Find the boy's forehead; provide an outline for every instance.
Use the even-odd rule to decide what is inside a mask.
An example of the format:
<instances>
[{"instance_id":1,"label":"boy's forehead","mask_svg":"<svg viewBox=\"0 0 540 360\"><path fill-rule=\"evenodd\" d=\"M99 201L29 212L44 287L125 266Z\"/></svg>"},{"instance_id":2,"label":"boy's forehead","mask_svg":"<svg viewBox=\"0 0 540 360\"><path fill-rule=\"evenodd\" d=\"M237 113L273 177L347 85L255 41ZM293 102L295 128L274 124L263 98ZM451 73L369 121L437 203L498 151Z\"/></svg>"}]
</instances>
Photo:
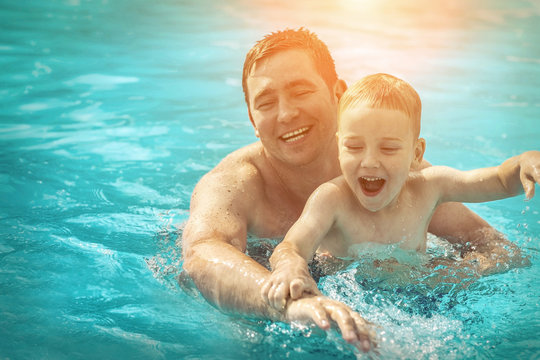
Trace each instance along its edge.
<instances>
[{"instance_id":1,"label":"boy's forehead","mask_svg":"<svg viewBox=\"0 0 540 360\"><path fill-rule=\"evenodd\" d=\"M412 122L412 120L407 113L401 110L392 109L381 107L374 106L368 103L364 103L360 102L362 103L357 103L347 108L342 110L340 117L343 121L344 118L348 120L358 120L370 118L380 118L400 120L404 118Z\"/></svg>"},{"instance_id":2,"label":"boy's forehead","mask_svg":"<svg viewBox=\"0 0 540 360\"><path fill-rule=\"evenodd\" d=\"M394 132L408 132L411 128L412 120L404 111L375 107L365 103L355 105L342 111L339 117L339 131L346 130L354 132L377 131L387 131L390 129Z\"/></svg>"}]
</instances>

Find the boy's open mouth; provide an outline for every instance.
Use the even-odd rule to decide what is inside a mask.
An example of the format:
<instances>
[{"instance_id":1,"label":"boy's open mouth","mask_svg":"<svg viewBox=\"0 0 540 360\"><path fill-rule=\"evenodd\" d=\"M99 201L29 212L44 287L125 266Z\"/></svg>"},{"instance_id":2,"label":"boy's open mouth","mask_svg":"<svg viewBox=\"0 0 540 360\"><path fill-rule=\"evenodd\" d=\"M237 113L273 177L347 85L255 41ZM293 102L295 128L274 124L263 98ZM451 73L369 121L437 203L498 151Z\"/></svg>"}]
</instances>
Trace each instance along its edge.
<instances>
[{"instance_id":1,"label":"boy's open mouth","mask_svg":"<svg viewBox=\"0 0 540 360\"><path fill-rule=\"evenodd\" d=\"M375 196L381 191L385 184L386 180L378 177L359 177L358 181L359 181L361 188L365 195L370 196Z\"/></svg>"}]
</instances>

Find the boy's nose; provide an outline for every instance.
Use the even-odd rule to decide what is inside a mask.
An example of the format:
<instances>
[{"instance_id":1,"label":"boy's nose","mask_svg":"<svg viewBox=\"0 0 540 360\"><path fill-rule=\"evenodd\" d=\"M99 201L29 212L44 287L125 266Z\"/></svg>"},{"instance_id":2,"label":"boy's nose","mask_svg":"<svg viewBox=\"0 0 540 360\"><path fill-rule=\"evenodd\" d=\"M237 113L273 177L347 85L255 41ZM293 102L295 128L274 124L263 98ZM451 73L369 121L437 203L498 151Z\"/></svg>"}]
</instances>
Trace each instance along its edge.
<instances>
[{"instance_id":1,"label":"boy's nose","mask_svg":"<svg viewBox=\"0 0 540 360\"><path fill-rule=\"evenodd\" d=\"M380 164L378 157L373 153L375 152L367 150L361 162L361 166L365 168L378 168Z\"/></svg>"}]
</instances>

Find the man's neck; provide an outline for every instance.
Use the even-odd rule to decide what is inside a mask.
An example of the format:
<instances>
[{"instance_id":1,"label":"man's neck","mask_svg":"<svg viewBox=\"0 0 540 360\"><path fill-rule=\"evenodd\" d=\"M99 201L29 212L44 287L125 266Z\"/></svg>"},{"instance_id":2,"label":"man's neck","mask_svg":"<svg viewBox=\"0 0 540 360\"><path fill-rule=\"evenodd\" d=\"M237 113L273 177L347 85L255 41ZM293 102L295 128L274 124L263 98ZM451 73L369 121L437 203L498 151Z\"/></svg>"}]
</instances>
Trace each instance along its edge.
<instances>
[{"instance_id":1,"label":"man's neck","mask_svg":"<svg viewBox=\"0 0 540 360\"><path fill-rule=\"evenodd\" d=\"M337 151L329 151L311 163L300 165L294 165L286 164L266 155L267 161L275 174L276 179L290 196L297 201L301 201L303 205L315 189L323 183L341 175L337 153Z\"/></svg>"}]
</instances>

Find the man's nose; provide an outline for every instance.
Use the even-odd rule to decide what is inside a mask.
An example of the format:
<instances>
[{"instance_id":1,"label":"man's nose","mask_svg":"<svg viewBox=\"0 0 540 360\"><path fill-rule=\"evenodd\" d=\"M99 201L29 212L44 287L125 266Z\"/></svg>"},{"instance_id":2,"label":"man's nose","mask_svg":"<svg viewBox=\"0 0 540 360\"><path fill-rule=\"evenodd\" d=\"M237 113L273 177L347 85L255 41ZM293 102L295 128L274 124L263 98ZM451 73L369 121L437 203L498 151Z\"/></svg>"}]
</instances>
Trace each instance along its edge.
<instances>
[{"instance_id":1,"label":"man's nose","mask_svg":"<svg viewBox=\"0 0 540 360\"><path fill-rule=\"evenodd\" d=\"M292 120L299 115L299 110L295 103L289 99L285 98L287 97L283 97L279 102L279 108L278 121L283 122L288 122Z\"/></svg>"}]
</instances>

